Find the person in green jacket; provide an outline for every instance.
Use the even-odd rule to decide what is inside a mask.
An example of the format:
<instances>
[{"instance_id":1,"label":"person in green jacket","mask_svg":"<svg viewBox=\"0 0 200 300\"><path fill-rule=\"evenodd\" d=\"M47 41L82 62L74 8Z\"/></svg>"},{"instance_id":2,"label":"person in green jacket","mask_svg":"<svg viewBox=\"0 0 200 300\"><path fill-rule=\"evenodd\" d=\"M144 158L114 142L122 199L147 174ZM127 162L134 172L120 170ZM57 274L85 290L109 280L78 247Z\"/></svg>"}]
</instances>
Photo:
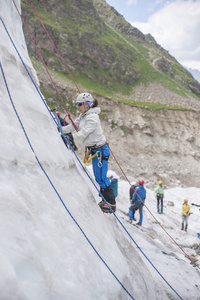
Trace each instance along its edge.
<instances>
[{"instance_id":1,"label":"person in green jacket","mask_svg":"<svg viewBox=\"0 0 200 300\"><path fill-rule=\"evenodd\" d=\"M158 187L153 191L156 193L157 203L157 212L163 214L163 204L164 192L164 188L162 184L162 181L158 181Z\"/></svg>"},{"instance_id":2,"label":"person in green jacket","mask_svg":"<svg viewBox=\"0 0 200 300\"><path fill-rule=\"evenodd\" d=\"M188 220L190 213L190 205L188 204L188 200L186 199L184 199L184 203L182 205L182 226L181 230L184 230L184 222L185 224L185 231L187 231L188 224Z\"/></svg>"}]
</instances>

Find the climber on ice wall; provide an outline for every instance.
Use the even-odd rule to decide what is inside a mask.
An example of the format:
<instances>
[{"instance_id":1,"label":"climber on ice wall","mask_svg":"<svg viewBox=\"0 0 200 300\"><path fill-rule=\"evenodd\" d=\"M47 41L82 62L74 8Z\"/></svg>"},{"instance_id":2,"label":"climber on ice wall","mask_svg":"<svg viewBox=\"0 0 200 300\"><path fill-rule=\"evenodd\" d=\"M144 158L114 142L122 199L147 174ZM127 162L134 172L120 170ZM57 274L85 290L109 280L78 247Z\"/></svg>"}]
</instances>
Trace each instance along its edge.
<instances>
[{"instance_id":1,"label":"climber on ice wall","mask_svg":"<svg viewBox=\"0 0 200 300\"><path fill-rule=\"evenodd\" d=\"M113 189L111 185L110 180L107 175L108 169L108 160L110 155L110 151L100 123L99 114L101 110L98 106L98 101L94 99L90 93L82 93L78 95L76 101L77 105L80 112L80 115L74 122L79 131L73 134L74 140L81 139L86 148L87 152L86 156L92 155L92 163L95 179L100 186L100 192L109 204L113 211L115 212L116 208L116 203L114 194ZM111 212L109 207L103 199L99 204L99 205L103 212ZM66 134L75 130L73 124L62 127L64 133Z\"/></svg>"}]
</instances>

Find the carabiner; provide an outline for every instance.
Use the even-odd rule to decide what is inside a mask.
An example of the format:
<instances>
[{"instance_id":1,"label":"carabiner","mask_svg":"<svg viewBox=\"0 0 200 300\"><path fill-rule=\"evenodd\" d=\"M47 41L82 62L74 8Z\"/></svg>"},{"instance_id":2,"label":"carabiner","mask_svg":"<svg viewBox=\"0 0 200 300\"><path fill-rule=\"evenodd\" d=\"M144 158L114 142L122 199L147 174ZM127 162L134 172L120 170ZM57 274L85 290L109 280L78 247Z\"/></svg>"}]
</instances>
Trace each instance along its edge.
<instances>
[{"instance_id":1,"label":"carabiner","mask_svg":"<svg viewBox=\"0 0 200 300\"><path fill-rule=\"evenodd\" d=\"M97 151L96 153L97 155L98 161L99 159L98 163L98 167L101 168L102 166L102 160L101 162L102 155L101 151Z\"/></svg>"}]
</instances>

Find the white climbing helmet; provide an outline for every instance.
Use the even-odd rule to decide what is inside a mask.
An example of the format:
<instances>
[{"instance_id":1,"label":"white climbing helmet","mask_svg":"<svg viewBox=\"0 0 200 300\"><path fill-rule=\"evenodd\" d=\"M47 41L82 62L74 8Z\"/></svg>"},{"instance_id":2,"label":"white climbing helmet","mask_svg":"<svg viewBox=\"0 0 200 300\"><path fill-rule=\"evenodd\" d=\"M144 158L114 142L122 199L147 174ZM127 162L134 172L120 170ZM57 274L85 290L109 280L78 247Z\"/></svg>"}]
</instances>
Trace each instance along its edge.
<instances>
[{"instance_id":1,"label":"white climbing helmet","mask_svg":"<svg viewBox=\"0 0 200 300\"><path fill-rule=\"evenodd\" d=\"M88 106L91 107L93 105L94 101L94 99L90 93L82 93L78 95L76 101L76 103L84 103Z\"/></svg>"}]
</instances>

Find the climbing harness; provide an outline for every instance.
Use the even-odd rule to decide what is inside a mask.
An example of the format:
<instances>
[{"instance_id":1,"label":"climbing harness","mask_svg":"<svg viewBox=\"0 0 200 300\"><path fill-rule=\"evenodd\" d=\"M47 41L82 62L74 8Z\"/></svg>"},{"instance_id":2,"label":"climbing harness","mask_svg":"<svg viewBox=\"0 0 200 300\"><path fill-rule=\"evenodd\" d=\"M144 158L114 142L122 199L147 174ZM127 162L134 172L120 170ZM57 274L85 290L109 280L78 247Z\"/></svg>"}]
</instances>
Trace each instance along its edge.
<instances>
[{"instance_id":1,"label":"climbing harness","mask_svg":"<svg viewBox=\"0 0 200 300\"><path fill-rule=\"evenodd\" d=\"M85 147L85 155L83 161L83 163L90 163L93 158L96 157L98 158L98 167L101 168L102 166L102 155L101 151L98 151L92 155L92 151L91 147Z\"/></svg>"},{"instance_id":2,"label":"climbing harness","mask_svg":"<svg viewBox=\"0 0 200 300\"><path fill-rule=\"evenodd\" d=\"M98 160L98 167L101 168L102 166L102 160L108 160L108 156L102 157L102 152L100 151L98 151L92 155L92 149L93 150L99 149L100 148L107 144L106 142L102 144L97 146L97 145L92 146L88 147L85 147L85 155L83 161L83 163L90 163L93 158L97 156ZM92 156L90 157L91 154Z\"/></svg>"},{"instance_id":3,"label":"climbing harness","mask_svg":"<svg viewBox=\"0 0 200 300\"><path fill-rule=\"evenodd\" d=\"M83 163L90 163L93 158L97 156L97 157L99 160L98 166L101 167L102 167L101 158L102 155L100 151L98 151L94 154L91 156L90 156L92 153L91 149L86 147L85 148L85 155L83 161Z\"/></svg>"}]
</instances>

